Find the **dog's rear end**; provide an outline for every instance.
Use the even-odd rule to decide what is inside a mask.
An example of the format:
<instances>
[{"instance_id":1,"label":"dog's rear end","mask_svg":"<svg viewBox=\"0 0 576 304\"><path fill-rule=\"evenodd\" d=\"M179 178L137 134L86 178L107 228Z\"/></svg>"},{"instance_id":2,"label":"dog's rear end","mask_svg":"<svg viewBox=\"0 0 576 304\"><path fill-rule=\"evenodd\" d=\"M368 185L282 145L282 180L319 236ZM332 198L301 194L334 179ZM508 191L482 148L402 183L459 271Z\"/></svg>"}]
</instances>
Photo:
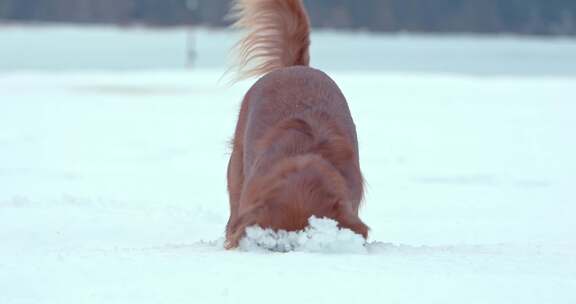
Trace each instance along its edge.
<instances>
[{"instance_id":1,"label":"dog's rear end","mask_svg":"<svg viewBox=\"0 0 576 304\"><path fill-rule=\"evenodd\" d=\"M237 27L248 29L248 33L237 45L238 58L237 69L240 78L264 75L248 92L243 101L233 141L233 149L228 169L228 187L230 198L230 217L227 227L228 248L236 247L247 226L258 225L268 229L299 230L305 227L310 216L327 217L337 220L341 227L348 228L367 237L368 228L357 216L363 193L362 178L359 167L356 131L345 99L336 84L325 74L309 67L309 21L301 0L237 0L233 11L238 19Z\"/></svg>"}]
</instances>

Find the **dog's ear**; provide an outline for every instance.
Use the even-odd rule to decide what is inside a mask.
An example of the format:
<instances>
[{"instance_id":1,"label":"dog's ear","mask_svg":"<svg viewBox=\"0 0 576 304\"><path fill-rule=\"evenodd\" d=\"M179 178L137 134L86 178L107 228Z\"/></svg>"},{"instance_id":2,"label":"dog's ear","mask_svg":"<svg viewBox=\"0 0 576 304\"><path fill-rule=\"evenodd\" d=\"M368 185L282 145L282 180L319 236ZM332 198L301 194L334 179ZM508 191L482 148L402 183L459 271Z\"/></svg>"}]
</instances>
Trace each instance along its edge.
<instances>
[{"instance_id":1,"label":"dog's ear","mask_svg":"<svg viewBox=\"0 0 576 304\"><path fill-rule=\"evenodd\" d=\"M228 249L232 249L238 247L240 240L245 236L246 228L256 225L265 226L267 225L268 220L267 216L268 212L268 205L261 203L256 206L252 208L237 218L231 225L230 233L227 237L225 248Z\"/></svg>"},{"instance_id":2,"label":"dog's ear","mask_svg":"<svg viewBox=\"0 0 576 304\"><path fill-rule=\"evenodd\" d=\"M339 218L338 216L339 227L344 228L350 229L356 233L362 235L366 240L368 236L369 227L360 219L358 215L353 212L349 204L343 203L339 201L334 208L338 209Z\"/></svg>"},{"instance_id":3,"label":"dog's ear","mask_svg":"<svg viewBox=\"0 0 576 304\"><path fill-rule=\"evenodd\" d=\"M320 142L316 145L315 149L322 157L326 159L334 165L338 167L343 164L349 162L354 156L354 152L352 149L352 144L345 138L341 136L335 136L329 140L324 140Z\"/></svg>"}]
</instances>

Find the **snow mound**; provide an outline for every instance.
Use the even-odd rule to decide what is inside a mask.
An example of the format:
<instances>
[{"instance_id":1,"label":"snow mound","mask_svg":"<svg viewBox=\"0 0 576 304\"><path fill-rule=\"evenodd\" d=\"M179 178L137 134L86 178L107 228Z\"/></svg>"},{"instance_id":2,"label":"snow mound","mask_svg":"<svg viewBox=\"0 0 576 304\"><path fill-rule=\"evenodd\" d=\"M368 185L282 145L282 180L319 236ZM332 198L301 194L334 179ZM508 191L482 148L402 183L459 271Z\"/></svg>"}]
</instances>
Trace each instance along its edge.
<instances>
[{"instance_id":1,"label":"snow mound","mask_svg":"<svg viewBox=\"0 0 576 304\"><path fill-rule=\"evenodd\" d=\"M301 231L290 232L282 230L276 231L269 229L264 229L258 226L254 226L246 228L246 236L240 241L239 248L243 251L261 251L288 252L292 251L301 252L324 253L367 253L365 246L365 239L360 235L355 233L349 229L339 228L337 222L331 219L311 217L308 221L310 226Z\"/></svg>"}]
</instances>

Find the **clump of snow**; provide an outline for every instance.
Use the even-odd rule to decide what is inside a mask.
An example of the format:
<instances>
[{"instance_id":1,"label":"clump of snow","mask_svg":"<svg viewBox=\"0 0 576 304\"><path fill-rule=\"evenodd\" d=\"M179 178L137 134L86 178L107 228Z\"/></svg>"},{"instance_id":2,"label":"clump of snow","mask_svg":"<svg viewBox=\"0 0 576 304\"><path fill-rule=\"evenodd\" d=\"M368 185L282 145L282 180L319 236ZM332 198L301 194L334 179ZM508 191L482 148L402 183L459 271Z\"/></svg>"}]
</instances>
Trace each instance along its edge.
<instances>
[{"instance_id":1,"label":"clump of snow","mask_svg":"<svg viewBox=\"0 0 576 304\"><path fill-rule=\"evenodd\" d=\"M308 221L310 225L301 231L290 232L282 230L276 231L269 229L264 229L258 226L254 226L246 228L246 236L240 241L239 248L244 251L266 251L287 252L291 251L321 253L366 253L365 242L364 238L360 235L355 233L349 229L339 228L337 222L331 219L325 218L317 218L313 216Z\"/></svg>"}]
</instances>

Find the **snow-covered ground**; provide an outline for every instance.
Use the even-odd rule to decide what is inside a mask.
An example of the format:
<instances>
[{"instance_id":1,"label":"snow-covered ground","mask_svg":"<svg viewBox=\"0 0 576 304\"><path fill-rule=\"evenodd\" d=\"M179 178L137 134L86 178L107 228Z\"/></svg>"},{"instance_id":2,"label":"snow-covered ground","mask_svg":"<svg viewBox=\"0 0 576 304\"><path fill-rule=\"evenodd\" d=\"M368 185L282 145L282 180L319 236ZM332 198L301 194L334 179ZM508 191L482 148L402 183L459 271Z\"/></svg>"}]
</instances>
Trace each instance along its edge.
<instances>
[{"instance_id":1,"label":"snow-covered ground","mask_svg":"<svg viewBox=\"0 0 576 304\"><path fill-rule=\"evenodd\" d=\"M478 75L555 75L576 76L576 41L572 39L551 37L535 38L507 36L425 35L413 35L397 34L375 35L361 32L347 33L315 31L312 38L312 53L317 55L311 58L313 65L325 70L392 71L426 73L464 73ZM99 69L108 70L181 68L188 63L188 45L194 45L199 57L193 62L196 68L221 70L228 55L228 49L238 40L238 36L222 30L206 29L149 29L136 27L119 30L115 28L58 26L40 27L0 26L0 70L40 69L51 70Z\"/></svg>"},{"instance_id":2,"label":"snow-covered ground","mask_svg":"<svg viewBox=\"0 0 576 304\"><path fill-rule=\"evenodd\" d=\"M197 68L185 71L175 57L185 51L175 44L162 46L158 41L185 38L183 31L120 31L112 29L49 29L13 27L0 30L0 279L0 303L461 303L576 303L576 189L576 143L574 139L576 104L576 41L510 38L364 36L317 34L312 58L333 76L347 96L358 128L362 167L369 187L361 218L372 228L367 251L302 251L287 253L227 251L222 249L223 230L228 213L225 177L229 139L234 127L239 102L250 82L228 87L218 81L225 68L216 56L223 54L236 35L216 31L213 43L199 44ZM388 63L394 54L400 54L396 68L380 61L379 51ZM353 56L353 49L367 56ZM132 52L143 48L142 57ZM145 47L157 45L154 53Z\"/></svg>"}]
</instances>

